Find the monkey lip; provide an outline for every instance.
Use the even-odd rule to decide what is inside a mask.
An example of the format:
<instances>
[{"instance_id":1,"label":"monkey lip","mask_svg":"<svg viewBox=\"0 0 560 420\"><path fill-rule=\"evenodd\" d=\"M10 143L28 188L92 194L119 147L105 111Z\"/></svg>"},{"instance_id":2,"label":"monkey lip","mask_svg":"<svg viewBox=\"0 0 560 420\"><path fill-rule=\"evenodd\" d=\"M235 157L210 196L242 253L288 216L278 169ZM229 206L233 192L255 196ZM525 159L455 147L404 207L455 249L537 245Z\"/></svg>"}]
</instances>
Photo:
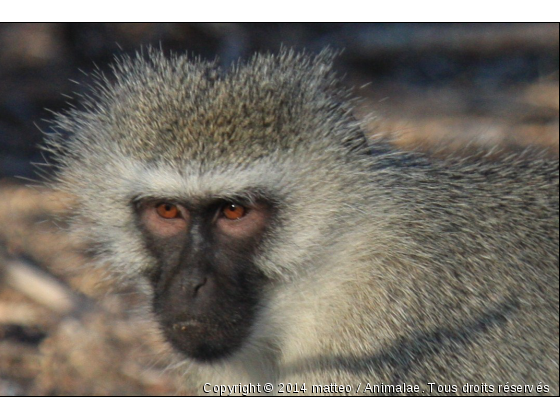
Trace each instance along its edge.
<instances>
[{"instance_id":1,"label":"monkey lip","mask_svg":"<svg viewBox=\"0 0 560 420\"><path fill-rule=\"evenodd\" d=\"M193 319L194 320L191 320L180 322L173 323L170 328L174 331L186 331L187 329L194 328L199 328L203 325L202 324L201 322Z\"/></svg>"}]
</instances>

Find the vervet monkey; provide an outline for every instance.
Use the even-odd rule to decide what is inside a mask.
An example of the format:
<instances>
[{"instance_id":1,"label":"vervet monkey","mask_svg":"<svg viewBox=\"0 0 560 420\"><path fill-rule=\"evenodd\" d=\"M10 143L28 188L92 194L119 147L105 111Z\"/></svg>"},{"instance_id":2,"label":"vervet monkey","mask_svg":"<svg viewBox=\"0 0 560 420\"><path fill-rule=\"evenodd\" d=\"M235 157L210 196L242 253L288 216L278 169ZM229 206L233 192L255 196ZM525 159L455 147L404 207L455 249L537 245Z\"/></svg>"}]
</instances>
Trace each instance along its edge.
<instances>
[{"instance_id":1,"label":"vervet monkey","mask_svg":"<svg viewBox=\"0 0 560 420\"><path fill-rule=\"evenodd\" d=\"M452 158L437 160L425 154L397 150L389 142L366 138L332 69L332 53L326 52L313 56L286 50L277 55L263 54L223 71L215 64L154 52L117 62L112 83L101 77L81 107L58 116L48 143L58 169L57 184L78 198L73 225L122 283L134 282L149 296L162 333L185 362L185 378L199 394L216 394L219 385L230 385L235 393L243 393L241 386L252 384L254 394L312 395L322 393L359 395L388 394L434 395L439 394L558 394L559 322L559 183L558 160L526 159L512 154L493 160Z\"/></svg>"}]
</instances>

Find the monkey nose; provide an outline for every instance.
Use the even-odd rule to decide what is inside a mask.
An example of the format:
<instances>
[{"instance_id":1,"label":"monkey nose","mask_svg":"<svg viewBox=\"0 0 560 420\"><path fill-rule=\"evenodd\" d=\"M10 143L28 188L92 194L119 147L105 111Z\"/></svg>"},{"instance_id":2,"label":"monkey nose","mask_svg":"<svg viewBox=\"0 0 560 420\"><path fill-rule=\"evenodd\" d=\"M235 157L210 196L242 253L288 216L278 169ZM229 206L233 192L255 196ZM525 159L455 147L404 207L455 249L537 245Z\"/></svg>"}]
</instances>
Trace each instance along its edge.
<instances>
[{"instance_id":1,"label":"monkey nose","mask_svg":"<svg viewBox=\"0 0 560 420\"><path fill-rule=\"evenodd\" d=\"M182 292L189 294L193 297L196 297L201 288L206 285L208 281L207 277L196 278L190 279L182 283L180 287Z\"/></svg>"},{"instance_id":2,"label":"monkey nose","mask_svg":"<svg viewBox=\"0 0 560 420\"><path fill-rule=\"evenodd\" d=\"M196 297L196 295L201 288L206 284L208 280L207 277L203 277L196 285L195 283L193 290L194 290L194 294Z\"/></svg>"}]
</instances>

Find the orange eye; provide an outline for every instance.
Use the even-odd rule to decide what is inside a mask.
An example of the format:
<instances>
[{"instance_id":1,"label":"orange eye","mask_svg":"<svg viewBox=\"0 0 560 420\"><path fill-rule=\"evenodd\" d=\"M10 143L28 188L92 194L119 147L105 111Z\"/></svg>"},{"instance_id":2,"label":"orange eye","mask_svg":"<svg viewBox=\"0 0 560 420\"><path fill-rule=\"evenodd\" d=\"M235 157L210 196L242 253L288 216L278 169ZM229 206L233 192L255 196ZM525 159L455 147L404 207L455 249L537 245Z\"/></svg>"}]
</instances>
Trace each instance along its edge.
<instances>
[{"instance_id":1,"label":"orange eye","mask_svg":"<svg viewBox=\"0 0 560 420\"><path fill-rule=\"evenodd\" d=\"M226 218L230 220L236 220L241 218L245 216L247 212L246 208L240 205L232 203L230 203L223 207L222 212L225 217Z\"/></svg>"},{"instance_id":2,"label":"orange eye","mask_svg":"<svg viewBox=\"0 0 560 420\"><path fill-rule=\"evenodd\" d=\"M156 208L157 214L161 217L165 219L171 219L178 218L180 214L178 207L175 205L167 203L161 203L163 204L159 204Z\"/></svg>"}]
</instances>

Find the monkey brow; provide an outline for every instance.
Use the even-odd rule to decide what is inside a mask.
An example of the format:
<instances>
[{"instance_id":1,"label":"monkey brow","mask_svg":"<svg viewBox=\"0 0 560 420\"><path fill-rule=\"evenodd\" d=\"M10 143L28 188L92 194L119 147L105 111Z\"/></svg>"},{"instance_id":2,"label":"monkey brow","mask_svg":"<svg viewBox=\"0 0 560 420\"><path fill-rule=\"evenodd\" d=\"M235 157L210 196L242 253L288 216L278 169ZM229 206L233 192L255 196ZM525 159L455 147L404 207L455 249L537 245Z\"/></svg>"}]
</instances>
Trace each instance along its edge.
<instances>
[{"instance_id":1,"label":"monkey brow","mask_svg":"<svg viewBox=\"0 0 560 420\"><path fill-rule=\"evenodd\" d=\"M138 194L133 196L130 200L131 204L136 205L148 201L165 201L177 203L187 203L193 205L207 205L218 201L240 203L248 205L263 202L271 204L277 201L269 192L261 188L253 188L240 191L230 192L232 193L225 192L221 194L210 194L192 195L184 196L186 195L169 194L162 192L162 194L156 194L152 192L145 194Z\"/></svg>"},{"instance_id":2,"label":"monkey brow","mask_svg":"<svg viewBox=\"0 0 560 420\"><path fill-rule=\"evenodd\" d=\"M260 188L251 188L228 194L227 192L223 194L213 195L214 199L218 199L235 202L243 202L249 204L255 203L261 201L265 201L269 202L272 201L272 196L269 192L264 190Z\"/></svg>"}]
</instances>

